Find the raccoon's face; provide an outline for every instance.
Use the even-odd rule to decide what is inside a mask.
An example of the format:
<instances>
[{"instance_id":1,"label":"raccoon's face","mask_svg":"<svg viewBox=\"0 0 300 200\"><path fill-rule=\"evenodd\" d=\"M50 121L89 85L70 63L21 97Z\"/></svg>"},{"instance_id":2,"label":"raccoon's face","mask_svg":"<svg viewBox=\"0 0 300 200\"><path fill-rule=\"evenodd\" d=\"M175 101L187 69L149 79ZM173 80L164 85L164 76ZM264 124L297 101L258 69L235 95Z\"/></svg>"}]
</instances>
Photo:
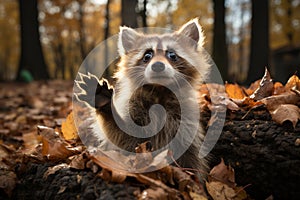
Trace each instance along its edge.
<instances>
[{"instance_id":1,"label":"raccoon's face","mask_svg":"<svg viewBox=\"0 0 300 200\"><path fill-rule=\"evenodd\" d=\"M127 80L132 84L136 85L153 84L167 85L174 84L178 85L180 88L181 81L186 81L192 84L202 80L208 70L208 65L205 58L202 54L202 49L204 37L200 26L197 19L194 19L182 26L179 30L169 34L157 35L144 35L130 28L125 27L121 27L118 44L119 52L121 59L118 72L116 74L116 78L121 81Z\"/></svg>"}]
</instances>

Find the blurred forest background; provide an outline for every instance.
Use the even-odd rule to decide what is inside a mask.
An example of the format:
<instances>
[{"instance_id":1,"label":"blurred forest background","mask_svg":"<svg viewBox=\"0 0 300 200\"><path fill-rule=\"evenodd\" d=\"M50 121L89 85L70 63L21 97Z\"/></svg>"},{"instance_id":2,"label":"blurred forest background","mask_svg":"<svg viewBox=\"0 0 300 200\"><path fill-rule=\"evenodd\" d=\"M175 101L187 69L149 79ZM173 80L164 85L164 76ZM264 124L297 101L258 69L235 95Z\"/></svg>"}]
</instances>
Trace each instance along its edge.
<instances>
[{"instance_id":1,"label":"blurred forest background","mask_svg":"<svg viewBox=\"0 0 300 200\"><path fill-rule=\"evenodd\" d=\"M0 0L0 81L6 81L22 79L28 80L28 73L35 79L74 79L83 60L96 45L110 36L118 33L120 25L126 25L134 28L141 27L163 27L175 29L192 18L198 17L206 35L206 49L211 54L219 69L224 80L247 84L262 77L266 65L275 79L284 82L291 75L300 70L300 0L168 0L35 0Z\"/></svg>"}]
</instances>

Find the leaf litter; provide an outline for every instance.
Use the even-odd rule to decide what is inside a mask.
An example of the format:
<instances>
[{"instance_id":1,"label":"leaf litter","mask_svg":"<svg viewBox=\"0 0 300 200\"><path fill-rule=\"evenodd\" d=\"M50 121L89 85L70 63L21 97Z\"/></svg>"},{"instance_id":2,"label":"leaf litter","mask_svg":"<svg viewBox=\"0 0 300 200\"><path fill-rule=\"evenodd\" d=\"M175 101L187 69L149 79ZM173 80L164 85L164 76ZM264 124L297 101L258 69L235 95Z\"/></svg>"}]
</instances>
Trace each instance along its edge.
<instances>
[{"instance_id":1,"label":"leaf litter","mask_svg":"<svg viewBox=\"0 0 300 200\"><path fill-rule=\"evenodd\" d=\"M5 112L0 114L0 133L1 137L0 144L0 181L0 188L10 197L17 181L17 177L14 171L14 167L17 163L30 162L48 162L57 163L46 171L44 175L45 180L50 175L66 168L71 168L79 170L85 170L90 169L95 175L109 182L139 184L143 185L142 190L135 195L140 199L249 199L243 187L237 186L233 168L225 165L223 161L212 169L205 184L207 192L194 174L177 166L169 166L162 168L156 167L166 162L171 153L166 150L153 158L148 142L141 144L136 148L137 156L127 157L113 151L102 151L92 154L88 152L80 141L74 122L71 106L71 83L68 88L52 87L61 84L54 81L49 89L44 82L40 88L40 83L33 83L26 86L29 92L25 94L23 89L8 88L8 90L0 90L0 97L1 109ZM300 100L300 79L294 74L285 85L277 82L273 82L267 69L262 79L255 82L248 88L234 84L225 83L225 88L216 84L203 84L200 89L201 94L200 104L202 108L207 108L212 111L223 112L227 109L232 112L240 110L249 111L263 105L270 113L274 121L279 124L289 121L295 127L300 118L299 110ZM117 155L120 160L125 163L132 163L132 168L157 168L154 172L146 173L132 173L123 165L111 159L111 154ZM208 126L214 123L218 119L213 119ZM60 92L51 88L61 88ZM50 101L49 96L55 97ZM62 188L61 193L66 189Z\"/></svg>"}]
</instances>

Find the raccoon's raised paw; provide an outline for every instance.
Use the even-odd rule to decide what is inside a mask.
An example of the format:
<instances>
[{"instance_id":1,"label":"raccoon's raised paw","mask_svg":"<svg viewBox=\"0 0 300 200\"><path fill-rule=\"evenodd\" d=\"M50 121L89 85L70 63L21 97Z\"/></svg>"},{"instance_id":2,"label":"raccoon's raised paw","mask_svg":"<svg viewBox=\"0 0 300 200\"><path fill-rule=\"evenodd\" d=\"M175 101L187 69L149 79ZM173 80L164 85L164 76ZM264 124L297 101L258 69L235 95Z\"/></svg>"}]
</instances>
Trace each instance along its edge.
<instances>
[{"instance_id":1,"label":"raccoon's raised paw","mask_svg":"<svg viewBox=\"0 0 300 200\"><path fill-rule=\"evenodd\" d=\"M98 110L100 110L110 104L113 91L113 90L108 81L104 78L100 80L94 75L89 73L87 75L85 74L79 73L79 78L75 81L74 94L76 98L80 101L86 102L89 106L96 108Z\"/></svg>"},{"instance_id":2,"label":"raccoon's raised paw","mask_svg":"<svg viewBox=\"0 0 300 200\"><path fill-rule=\"evenodd\" d=\"M95 108L97 109L101 109L107 106L108 105L110 107L111 100L113 91L113 89L112 87L106 79L102 78L98 84L97 87L95 97Z\"/></svg>"}]
</instances>

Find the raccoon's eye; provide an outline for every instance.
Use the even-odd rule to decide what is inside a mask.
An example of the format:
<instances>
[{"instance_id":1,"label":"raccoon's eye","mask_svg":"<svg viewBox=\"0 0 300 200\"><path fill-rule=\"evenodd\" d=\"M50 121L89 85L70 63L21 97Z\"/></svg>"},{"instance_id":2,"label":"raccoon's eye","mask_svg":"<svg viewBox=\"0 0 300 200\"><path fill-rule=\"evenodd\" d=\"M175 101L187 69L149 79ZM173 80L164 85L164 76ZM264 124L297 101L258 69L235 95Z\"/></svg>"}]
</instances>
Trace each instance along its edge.
<instances>
[{"instance_id":1,"label":"raccoon's eye","mask_svg":"<svg viewBox=\"0 0 300 200\"><path fill-rule=\"evenodd\" d=\"M166 54L167 58L172 61L174 62L178 60L178 58L177 54L173 51L167 51Z\"/></svg>"},{"instance_id":2,"label":"raccoon's eye","mask_svg":"<svg viewBox=\"0 0 300 200\"><path fill-rule=\"evenodd\" d=\"M154 54L153 50L147 50L144 55L143 58L143 62L145 62L145 63L150 61L153 57L153 53Z\"/></svg>"}]
</instances>

